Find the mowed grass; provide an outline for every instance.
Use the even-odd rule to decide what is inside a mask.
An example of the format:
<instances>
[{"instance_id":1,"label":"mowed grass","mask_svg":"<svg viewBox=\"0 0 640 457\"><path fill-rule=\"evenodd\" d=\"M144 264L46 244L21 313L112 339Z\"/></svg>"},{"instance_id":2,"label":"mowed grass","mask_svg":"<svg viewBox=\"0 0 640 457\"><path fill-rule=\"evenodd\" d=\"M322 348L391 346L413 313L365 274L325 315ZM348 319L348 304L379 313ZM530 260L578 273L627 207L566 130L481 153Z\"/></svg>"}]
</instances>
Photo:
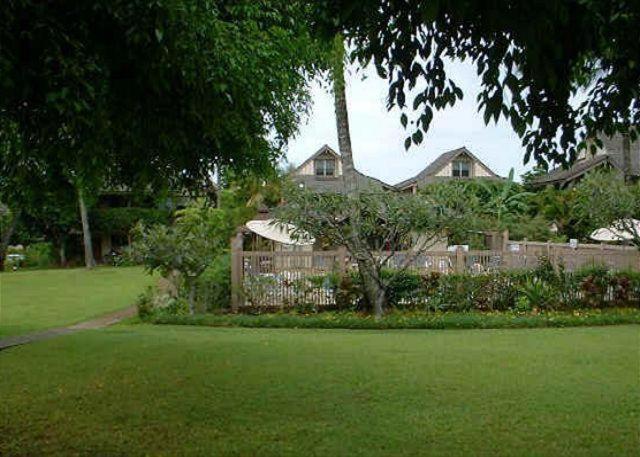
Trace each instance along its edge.
<instances>
[{"instance_id":1,"label":"mowed grass","mask_svg":"<svg viewBox=\"0 0 640 457\"><path fill-rule=\"evenodd\" d=\"M373 331L198 328L179 326L122 325L108 329L89 331L0 352L0 455L360 455L365 456L408 455L498 455L637 456L640 448L640 326L515 330Z\"/></svg>"},{"instance_id":2,"label":"mowed grass","mask_svg":"<svg viewBox=\"0 0 640 457\"><path fill-rule=\"evenodd\" d=\"M83 268L71 269L23 271L0 274L0 337L71 324L132 305L137 297L153 279L139 267L114 268L110 267L100 267L89 271Z\"/></svg>"}]
</instances>

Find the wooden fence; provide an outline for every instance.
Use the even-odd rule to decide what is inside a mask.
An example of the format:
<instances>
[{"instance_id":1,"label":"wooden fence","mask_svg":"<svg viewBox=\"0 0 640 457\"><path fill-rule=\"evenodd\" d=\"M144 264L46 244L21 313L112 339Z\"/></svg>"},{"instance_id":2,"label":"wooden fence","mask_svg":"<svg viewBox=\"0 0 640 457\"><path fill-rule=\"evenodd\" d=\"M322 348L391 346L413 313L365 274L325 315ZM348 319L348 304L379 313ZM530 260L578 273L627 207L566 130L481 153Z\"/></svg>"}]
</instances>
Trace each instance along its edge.
<instances>
[{"instance_id":1,"label":"wooden fence","mask_svg":"<svg viewBox=\"0 0 640 457\"><path fill-rule=\"evenodd\" d=\"M232 243L232 307L236 310L242 306L266 308L285 308L294 306L299 303L313 303L321 308L335 305L334 289L323 285L323 281L328 281L327 273L339 273L357 267L344 249L329 251L297 252L243 251L241 243L237 240ZM386 264L391 269L407 264L407 269L426 273L437 272L442 274L459 273L481 274L504 270L516 270L536 268L542 258L547 258L556 267L561 265L567 272L590 266L605 266L613 270L631 269L640 271L640 253L635 248L600 245L580 245L574 248L564 244L507 241L501 251L482 250L432 251L419 254L409 251L390 253L380 252L380 256L388 257Z\"/></svg>"}]
</instances>

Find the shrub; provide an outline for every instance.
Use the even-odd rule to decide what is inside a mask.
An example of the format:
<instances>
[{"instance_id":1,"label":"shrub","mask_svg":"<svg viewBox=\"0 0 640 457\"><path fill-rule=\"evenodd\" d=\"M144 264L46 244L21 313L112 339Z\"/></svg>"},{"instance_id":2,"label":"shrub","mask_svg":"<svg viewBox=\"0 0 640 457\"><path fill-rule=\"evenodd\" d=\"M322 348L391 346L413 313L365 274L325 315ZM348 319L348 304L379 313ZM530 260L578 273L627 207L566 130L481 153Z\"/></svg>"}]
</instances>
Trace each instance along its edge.
<instances>
[{"instance_id":1,"label":"shrub","mask_svg":"<svg viewBox=\"0 0 640 457\"><path fill-rule=\"evenodd\" d=\"M33 243L27 246L24 252L25 256L24 266L31 268L50 268L54 263L53 248L51 243L45 242L41 242L37 243Z\"/></svg>"},{"instance_id":2,"label":"shrub","mask_svg":"<svg viewBox=\"0 0 640 457\"><path fill-rule=\"evenodd\" d=\"M138 315L142 320L147 320L153 316L165 315L176 316L188 314L189 310L189 305L186 299L182 297L173 297L169 294L159 291L157 287L149 286L137 299L136 304Z\"/></svg>"},{"instance_id":3,"label":"shrub","mask_svg":"<svg viewBox=\"0 0 640 457\"><path fill-rule=\"evenodd\" d=\"M225 254L216 258L197 280L197 294L196 301L199 307L208 311L227 308L230 306L231 297L230 264L230 254Z\"/></svg>"},{"instance_id":4,"label":"shrub","mask_svg":"<svg viewBox=\"0 0 640 457\"><path fill-rule=\"evenodd\" d=\"M509 271L499 271L483 274L455 274L425 273L384 269L382 275L389 284L388 295L390 309L458 312L479 311L535 310L567 310L613 306L640 306L640 272L628 271L612 272L603 267L590 267L567 273L562 266L554 267L547 259L542 259L535 270ZM276 277L252 277L245 280L246 299L251 309L257 311L277 308L284 309L296 309L307 313L334 308L339 310L360 311L371 311L370 307L366 304L359 276L352 271L342 276L334 273L285 281ZM320 296L325 302L317 301Z\"/></svg>"}]
</instances>

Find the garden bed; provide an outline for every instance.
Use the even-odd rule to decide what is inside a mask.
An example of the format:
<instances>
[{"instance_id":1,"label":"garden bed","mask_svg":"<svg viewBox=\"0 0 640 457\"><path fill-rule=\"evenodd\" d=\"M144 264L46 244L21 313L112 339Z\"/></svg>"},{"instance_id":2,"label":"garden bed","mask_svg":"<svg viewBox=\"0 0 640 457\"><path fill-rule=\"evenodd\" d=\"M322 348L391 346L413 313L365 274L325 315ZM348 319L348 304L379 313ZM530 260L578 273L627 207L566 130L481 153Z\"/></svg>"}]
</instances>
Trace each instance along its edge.
<instances>
[{"instance_id":1,"label":"garden bed","mask_svg":"<svg viewBox=\"0 0 640 457\"><path fill-rule=\"evenodd\" d=\"M236 314L219 314L175 315L159 312L147 318L151 323L160 324L187 325L221 327L288 328L365 329L482 329L517 328L568 327L632 324L640 324L640 308L611 308L603 310L588 310L529 312L497 312L439 313L399 311L392 312L377 320L372 315L353 312L326 312L310 314L290 313L272 313L256 315Z\"/></svg>"}]
</instances>

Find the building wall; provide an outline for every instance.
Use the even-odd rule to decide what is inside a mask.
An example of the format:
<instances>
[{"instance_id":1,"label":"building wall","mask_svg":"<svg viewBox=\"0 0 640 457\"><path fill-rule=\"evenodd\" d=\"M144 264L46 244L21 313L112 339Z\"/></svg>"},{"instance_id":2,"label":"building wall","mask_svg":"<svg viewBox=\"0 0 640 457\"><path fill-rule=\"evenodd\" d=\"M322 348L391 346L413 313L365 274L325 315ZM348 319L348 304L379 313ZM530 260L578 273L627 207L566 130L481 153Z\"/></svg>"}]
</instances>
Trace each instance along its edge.
<instances>
[{"instance_id":1,"label":"building wall","mask_svg":"<svg viewBox=\"0 0 640 457\"><path fill-rule=\"evenodd\" d=\"M451 177L452 173L452 166L451 162L446 165L438 172L437 172L435 176L442 177Z\"/></svg>"},{"instance_id":2,"label":"building wall","mask_svg":"<svg viewBox=\"0 0 640 457\"><path fill-rule=\"evenodd\" d=\"M479 163L478 162L474 162L473 167L473 176L476 177L489 177L493 176L486 168Z\"/></svg>"}]
</instances>

